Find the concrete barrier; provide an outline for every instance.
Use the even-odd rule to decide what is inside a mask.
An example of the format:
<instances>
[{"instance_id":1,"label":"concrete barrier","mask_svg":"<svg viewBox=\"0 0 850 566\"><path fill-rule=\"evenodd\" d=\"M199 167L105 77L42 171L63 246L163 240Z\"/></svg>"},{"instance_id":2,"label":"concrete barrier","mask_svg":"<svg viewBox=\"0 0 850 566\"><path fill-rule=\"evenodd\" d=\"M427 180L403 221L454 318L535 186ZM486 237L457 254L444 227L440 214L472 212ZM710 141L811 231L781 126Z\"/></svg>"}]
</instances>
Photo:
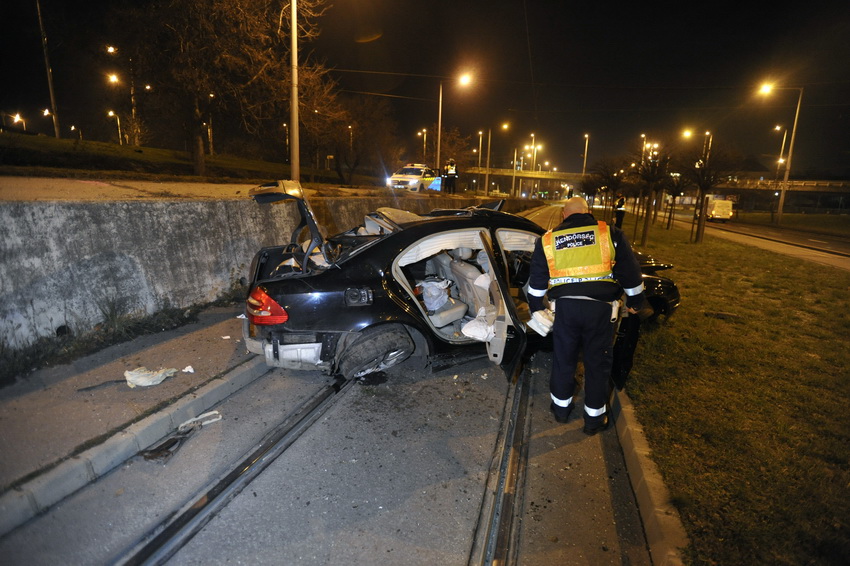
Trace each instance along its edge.
<instances>
[{"instance_id":1,"label":"concrete barrier","mask_svg":"<svg viewBox=\"0 0 850 566\"><path fill-rule=\"evenodd\" d=\"M12 349L24 348L40 337L55 335L62 326L77 334L90 330L111 314L151 314L167 306L186 307L213 301L231 288L246 273L252 257L260 247L287 242L298 221L296 207L284 203L262 207L247 197L215 200L159 199L108 201L0 201L0 346ZM435 208L457 208L473 205L477 199L453 197L390 197L310 198L311 207L331 235L361 223L364 214L384 205L422 213Z\"/></svg>"}]
</instances>

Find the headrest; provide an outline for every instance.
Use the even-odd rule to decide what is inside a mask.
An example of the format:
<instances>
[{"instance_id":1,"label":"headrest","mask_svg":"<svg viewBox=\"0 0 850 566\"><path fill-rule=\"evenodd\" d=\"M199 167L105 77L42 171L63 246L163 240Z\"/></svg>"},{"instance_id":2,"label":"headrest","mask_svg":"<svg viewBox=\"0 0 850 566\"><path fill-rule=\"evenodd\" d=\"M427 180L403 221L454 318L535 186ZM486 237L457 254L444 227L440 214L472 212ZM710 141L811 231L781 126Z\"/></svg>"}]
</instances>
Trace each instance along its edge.
<instances>
[{"instance_id":1,"label":"headrest","mask_svg":"<svg viewBox=\"0 0 850 566\"><path fill-rule=\"evenodd\" d=\"M457 248L452 251L451 254L454 259L461 260L466 260L472 258L472 249L470 248L460 247L462 248Z\"/></svg>"}]
</instances>

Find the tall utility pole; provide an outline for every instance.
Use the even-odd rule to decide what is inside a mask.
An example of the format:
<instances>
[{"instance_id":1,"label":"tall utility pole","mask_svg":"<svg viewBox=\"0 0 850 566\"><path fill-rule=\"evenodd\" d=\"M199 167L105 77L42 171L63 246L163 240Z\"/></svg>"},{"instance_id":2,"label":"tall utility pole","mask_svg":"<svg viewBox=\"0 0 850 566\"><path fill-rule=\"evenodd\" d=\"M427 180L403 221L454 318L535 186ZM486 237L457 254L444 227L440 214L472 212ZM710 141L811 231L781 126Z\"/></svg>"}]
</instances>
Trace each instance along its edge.
<instances>
[{"instance_id":1,"label":"tall utility pole","mask_svg":"<svg viewBox=\"0 0 850 566\"><path fill-rule=\"evenodd\" d=\"M585 142L585 147L584 151L583 158L582 177L584 177L586 173L587 156L589 143L589 134L584 134Z\"/></svg>"},{"instance_id":2,"label":"tall utility pole","mask_svg":"<svg viewBox=\"0 0 850 566\"><path fill-rule=\"evenodd\" d=\"M292 77L290 111L291 133L290 154L291 176L291 180L296 181L300 181L300 155L299 132L298 85L298 77L297 36L297 0L291 0L291 71Z\"/></svg>"},{"instance_id":3,"label":"tall utility pole","mask_svg":"<svg viewBox=\"0 0 850 566\"><path fill-rule=\"evenodd\" d=\"M799 95L792 129L792 133L789 145L789 149L785 169L783 182L780 193L780 197L777 210L776 223L779 224L781 223L785 197L788 189L789 178L792 162L792 157L796 135L796 131L798 122L803 94L803 88L795 89L799 91Z\"/></svg>"},{"instance_id":4,"label":"tall utility pole","mask_svg":"<svg viewBox=\"0 0 850 566\"><path fill-rule=\"evenodd\" d=\"M55 98L53 82L52 71L49 61L46 33L43 24L39 0L36 0L37 11L40 30L48 83L51 106L51 113L54 127L55 137L60 139L60 128L58 115L58 111Z\"/></svg>"}]
</instances>

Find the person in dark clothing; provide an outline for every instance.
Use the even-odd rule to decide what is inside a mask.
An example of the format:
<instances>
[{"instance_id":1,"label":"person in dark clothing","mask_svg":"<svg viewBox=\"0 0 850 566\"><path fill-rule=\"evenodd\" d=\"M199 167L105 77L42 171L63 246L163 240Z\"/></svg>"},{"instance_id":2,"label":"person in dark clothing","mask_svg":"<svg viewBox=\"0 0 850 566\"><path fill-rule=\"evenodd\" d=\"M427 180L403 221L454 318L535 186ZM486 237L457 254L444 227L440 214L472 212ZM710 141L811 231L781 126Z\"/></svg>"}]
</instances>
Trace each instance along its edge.
<instances>
[{"instance_id":1,"label":"person in dark clothing","mask_svg":"<svg viewBox=\"0 0 850 566\"><path fill-rule=\"evenodd\" d=\"M622 225L625 213L625 199L622 195L618 195L618 199L615 204L615 226L618 228L622 228Z\"/></svg>"},{"instance_id":2,"label":"person in dark clothing","mask_svg":"<svg viewBox=\"0 0 850 566\"><path fill-rule=\"evenodd\" d=\"M458 169L454 159L447 160L444 170L445 190L446 194L454 194L456 191L456 180L458 176Z\"/></svg>"},{"instance_id":3,"label":"person in dark clothing","mask_svg":"<svg viewBox=\"0 0 850 566\"><path fill-rule=\"evenodd\" d=\"M551 410L557 422L567 422L572 410L579 350L583 352L585 376L584 433L591 435L608 428L607 404L613 359L614 326L620 298L625 291L628 311L636 314L645 300L640 266L622 230L597 221L589 212L587 203L582 197L572 197L563 207L563 222L539 238L532 255L529 282L529 306L532 313L544 309L544 297L548 295L549 303L556 303L553 331L554 359L550 378Z\"/></svg>"}]
</instances>

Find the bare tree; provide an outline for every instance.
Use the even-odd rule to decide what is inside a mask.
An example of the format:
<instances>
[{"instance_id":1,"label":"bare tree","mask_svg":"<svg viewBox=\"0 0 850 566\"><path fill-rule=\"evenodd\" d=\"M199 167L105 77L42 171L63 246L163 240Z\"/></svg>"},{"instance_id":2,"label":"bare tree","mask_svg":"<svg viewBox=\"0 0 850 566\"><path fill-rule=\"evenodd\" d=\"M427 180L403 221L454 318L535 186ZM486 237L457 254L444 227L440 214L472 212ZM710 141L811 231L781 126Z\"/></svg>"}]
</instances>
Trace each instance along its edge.
<instances>
[{"instance_id":1,"label":"bare tree","mask_svg":"<svg viewBox=\"0 0 850 566\"><path fill-rule=\"evenodd\" d=\"M633 176L641 181L641 196L644 222L640 245L645 246L648 242L650 226L652 215L652 207L661 186L669 178L668 167L671 157L667 150L662 146L655 146L634 157L634 166L630 169ZM637 229L637 222L635 228L635 236Z\"/></svg>"},{"instance_id":2,"label":"bare tree","mask_svg":"<svg viewBox=\"0 0 850 566\"><path fill-rule=\"evenodd\" d=\"M353 176L359 170L379 177L384 178L401 158L402 150L397 137L397 125L390 117L392 113L388 101L370 96L350 96L339 100L347 112L348 122L339 125L333 134L333 141L336 156L335 163L340 181L349 185L353 184Z\"/></svg>"},{"instance_id":3,"label":"bare tree","mask_svg":"<svg viewBox=\"0 0 850 566\"><path fill-rule=\"evenodd\" d=\"M613 209L614 197L622 192L627 178L626 173L629 169L623 160L614 160L606 156L589 167L590 174L581 181L582 192L593 199L599 193L611 195L609 202L611 206L610 210L606 208L605 217L609 220L613 215Z\"/></svg>"},{"instance_id":4,"label":"bare tree","mask_svg":"<svg viewBox=\"0 0 850 566\"><path fill-rule=\"evenodd\" d=\"M265 122L282 122L289 105L289 39L292 33L289 17L289 2L281 0L154 0L143 9L134 8L126 19L137 31L134 35L145 44L139 64L149 73L156 74L163 91L170 94L189 138L197 174L204 174L203 124L213 108L228 108L237 113L246 132L258 133ZM326 72L320 65L299 67L299 84L305 97L301 102L307 115L312 108L331 108L326 104L331 88L324 84ZM324 0L299 0L298 34L302 41L318 36L317 20L326 9Z\"/></svg>"},{"instance_id":5,"label":"bare tree","mask_svg":"<svg viewBox=\"0 0 850 566\"><path fill-rule=\"evenodd\" d=\"M683 195L686 190L693 186L692 181L686 176L678 172L671 172L669 177L663 186L665 190L669 191L672 199L671 202L670 216L667 227L669 229L672 225L673 216L675 212L676 197Z\"/></svg>"},{"instance_id":6,"label":"bare tree","mask_svg":"<svg viewBox=\"0 0 850 566\"><path fill-rule=\"evenodd\" d=\"M448 128L444 127L441 139L441 152L444 162L454 158L461 173L474 163L471 151L472 144L472 140L471 136L462 136L457 127ZM437 131L437 125L433 123L431 131ZM446 164L437 162L436 167L441 168Z\"/></svg>"},{"instance_id":7,"label":"bare tree","mask_svg":"<svg viewBox=\"0 0 850 566\"><path fill-rule=\"evenodd\" d=\"M741 159L731 151L719 146L711 151L710 155L696 151L684 154L679 164L683 175L691 184L697 188L697 200L694 211L691 234L691 241L700 242L702 238L700 229L695 230L698 221L704 222L703 205L706 195L715 187L719 185L729 176L734 174Z\"/></svg>"}]
</instances>

